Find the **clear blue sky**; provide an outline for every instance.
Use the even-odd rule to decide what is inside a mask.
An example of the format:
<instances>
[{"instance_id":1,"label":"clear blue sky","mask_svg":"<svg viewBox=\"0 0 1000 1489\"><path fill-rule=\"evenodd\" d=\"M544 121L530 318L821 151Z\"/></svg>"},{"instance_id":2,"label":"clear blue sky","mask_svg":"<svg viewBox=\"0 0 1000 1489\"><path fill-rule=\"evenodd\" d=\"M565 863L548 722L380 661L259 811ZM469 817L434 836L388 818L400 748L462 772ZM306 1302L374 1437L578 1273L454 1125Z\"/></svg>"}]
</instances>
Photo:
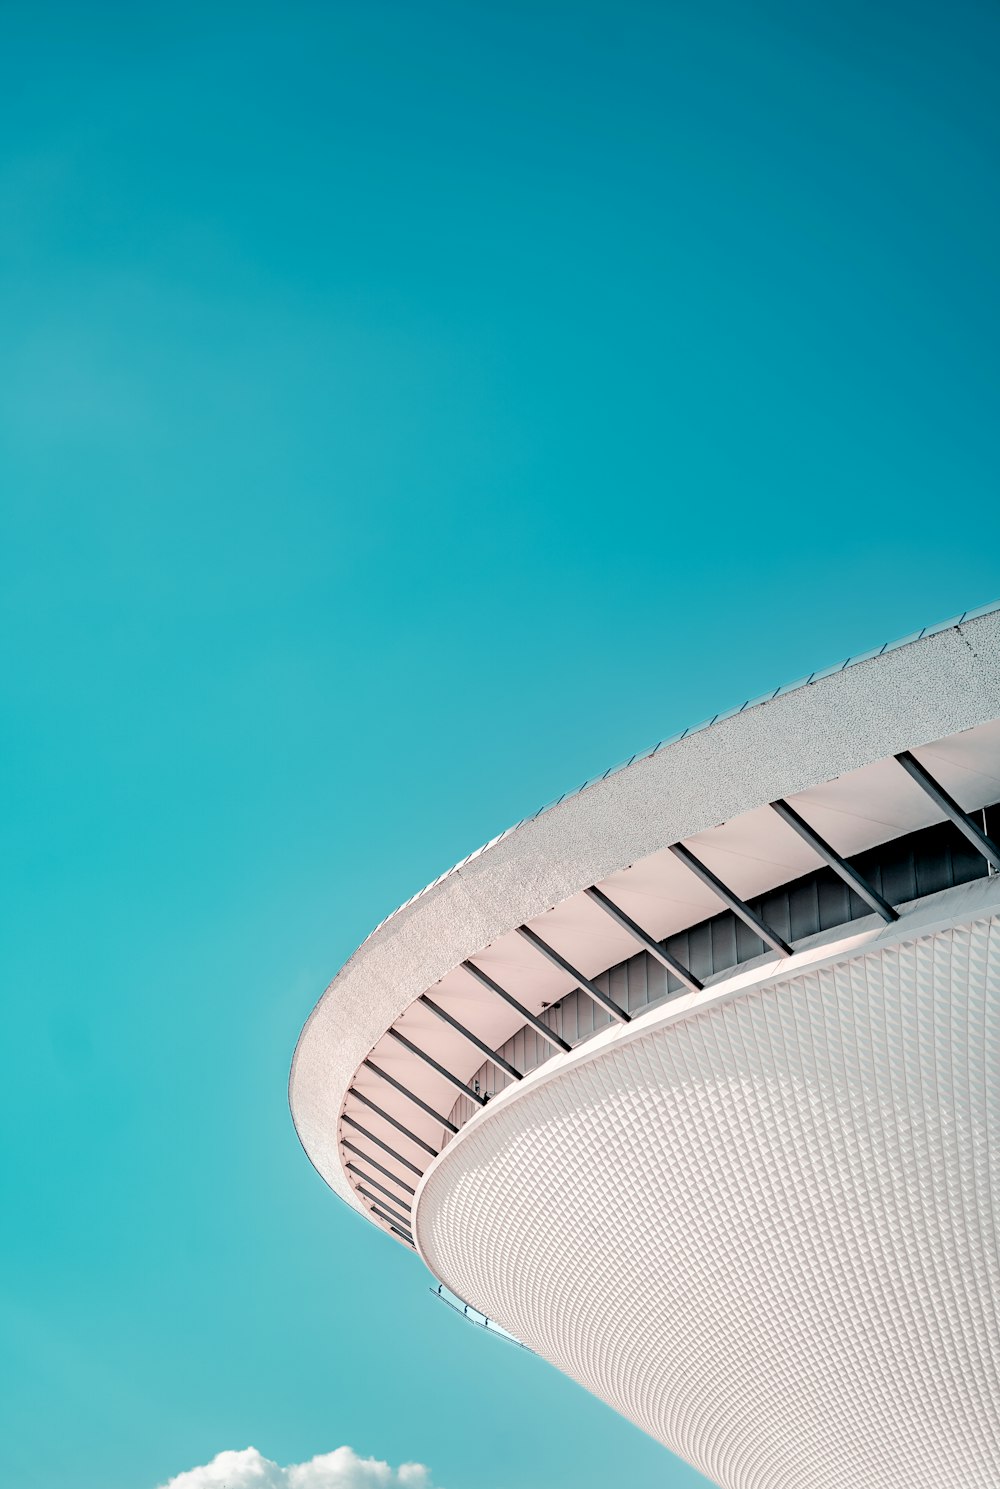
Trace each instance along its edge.
<instances>
[{"instance_id":1,"label":"clear blue sky","mask_svg":"<svg viewBox=\"0 0 1000 1489\"><path fill-rule=\"evenodd\" d=\"M0 1477L15 1489L143 1489L249 1442L283 1465L347 1444L392 1462L420 1459L446 1489L689 1489L701 1480L543 1363L465 1326L430 1298L422 1266L335 1201L297 1147L286 1105L286 1075L299 1026L339 964L384 914L455 860L545 800L679 727L819 666L1000 595L998 523L1000 12L987 4L611 3L8 4L0 49L0 539L4 876Z\"/></svg>"}]
</instances>

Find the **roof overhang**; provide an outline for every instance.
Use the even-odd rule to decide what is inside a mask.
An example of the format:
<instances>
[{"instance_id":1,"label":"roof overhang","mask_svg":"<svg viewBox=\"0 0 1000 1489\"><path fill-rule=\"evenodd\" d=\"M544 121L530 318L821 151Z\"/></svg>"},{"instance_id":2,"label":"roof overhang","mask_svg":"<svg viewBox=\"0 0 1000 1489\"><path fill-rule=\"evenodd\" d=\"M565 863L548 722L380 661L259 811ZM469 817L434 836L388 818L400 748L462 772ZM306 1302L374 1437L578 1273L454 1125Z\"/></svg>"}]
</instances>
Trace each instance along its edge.
<instances>
[{"instance_id":1,"label":"roof overhang","mask_svg":"<svg viewBox=\"0 0 1000 1489\"><path fill-rule=\"evenodd\" d=\"M352 1086L422 1141L441 1141L440 1124L362 1065L368 1057L433 1111L447 1116L456 1092L427 1062L412 1058L388 1032L393 1029L461 1080L467 1080L482 1062L481 1052L419 1001L425 993L494 1049L509 1037L524 1019L477 983L461 965L470 958L534 1012L572 987L574 980L527 944L517 928L528 926L588 978L636 952L635 942L585 892L596 884L657 940L714 913L715 897L669 851L681 842L743 898L758 894L816 868L816 853L768 804L784 798L841 854L846 856L942 819L942 813L892 757L910 750L967 812L1000 798L1000 613L994 610L832 672L735 713L632 762L497 839L384 921L334 979L310 1016L294 1053L289 1094L295 1126L309 1158L336 1193L371 1219L372 1212L347 1171L341 1122L347 1101L356 1121L363 1120ZM382 1118L374 1116L372 1130L397 1140Z\"/></svg>"}]
</instances>

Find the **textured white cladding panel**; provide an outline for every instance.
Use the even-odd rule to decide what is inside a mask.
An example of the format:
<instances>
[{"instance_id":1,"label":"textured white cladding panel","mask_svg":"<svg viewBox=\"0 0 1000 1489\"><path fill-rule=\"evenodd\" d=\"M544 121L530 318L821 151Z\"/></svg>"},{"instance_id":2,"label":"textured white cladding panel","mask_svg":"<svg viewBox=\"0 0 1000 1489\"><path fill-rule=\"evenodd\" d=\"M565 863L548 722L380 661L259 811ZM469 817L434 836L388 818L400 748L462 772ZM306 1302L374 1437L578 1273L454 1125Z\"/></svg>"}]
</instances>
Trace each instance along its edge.
<instances>
[{"instance_id":1,"label":"textured white cladding panel","mask_svg":"<svg viewBox=\"0 0 1000 1489\"><path fill-rule=\"evenodd\" d=\"M422 1253L447 1285L728 1489L995 1489L1000 1483L1000 1265L996 1224L1000 1185L1000 919L985 919L804 974L621 1041L496 1104L449 1148L425 1181L416 1218Z\"/></svg>"}]
</instances>

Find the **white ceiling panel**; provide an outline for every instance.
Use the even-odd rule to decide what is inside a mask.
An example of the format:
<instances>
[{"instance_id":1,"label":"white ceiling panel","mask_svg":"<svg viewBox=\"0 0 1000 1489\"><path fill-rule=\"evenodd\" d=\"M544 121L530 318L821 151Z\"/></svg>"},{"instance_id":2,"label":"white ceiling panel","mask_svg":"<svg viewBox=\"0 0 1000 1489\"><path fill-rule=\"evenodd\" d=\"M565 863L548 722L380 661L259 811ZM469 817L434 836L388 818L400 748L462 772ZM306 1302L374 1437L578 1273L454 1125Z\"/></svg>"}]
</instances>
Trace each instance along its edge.
<instances>
[{"instance_id":1,"label":"white ceiling panel","mask_svg":"<svg viewBox=\"0 0 1000 1489\"><path fill-rule=\"evenodd\" d=\"M979 810L1000 800L1000 722L992 722L967 731L936 744L914 750L914 754L942 786L967 811Z\"/></svg>"},{"instance_id":2,"label":"white ceiling panel","mask_svg":"<svg viewBox=\"0 0 1000 1489\"><path fill-rule=\"evenodd\" d=\"M495 1050L523 1026L523 1018L498 996L481 987L460 967L451 972L439 983L428 989L427 996Z\"/></svg>"},{"instance_id":3,"label":"white ceiling panel","mask_svg":"<svg viewBox=\"0 0 1000 1489\"><path fill-rule=\"evenodd\" d=\"M789 802L811 826L844 856L851 856L898 836L926 827L939 820L941 815L895 760L888 759L789 797Z\"/></svg>"},{"instance_id":4,"label":"white ceiling panel","mask_svg":"<svg viewBox=\"0 0 1000 1489\"><path fill-rule=\"evenodd\" d=\"M663 849L601 881L600 885L612 900L653 937L658 940L716 913L721 907L717 897L667 850Z\"/></svg>"},{"instance_id":5,"label":"white ceiling panel","mask_svg":"<svg viewBox=\"0 0 1000 1489\"><path fill-rule=\"evenodd\" d=\"M514 930L500 938L473 958L474 962L531 1011L536 1013L543 1006L559 999L575 985L572 979L555 967Z\"/></svg>"},{"instance_id":6,"label":"white ceiling panel","mask_svg":"<svg viewBox=\"0 0 1000 1489\"><path fill-rule=\"evenodd\" d=\"M810 848L787 827L769 807L764 806L686 840L685 844L726 886L745 899L762 893L818 867L820 862Z\"/></svg>"},{"instance_id":7,"label":"white ceiling panel","mask_svg":"<svg viewBox=\"0 0 1000 1489\"><path fill-rule=\"evenodd\" d=\"M531 929L585 975L592 977L636 954L640 949L635 940L584 893L573 897L529 923Z\"/></svg>"}]
</instances>

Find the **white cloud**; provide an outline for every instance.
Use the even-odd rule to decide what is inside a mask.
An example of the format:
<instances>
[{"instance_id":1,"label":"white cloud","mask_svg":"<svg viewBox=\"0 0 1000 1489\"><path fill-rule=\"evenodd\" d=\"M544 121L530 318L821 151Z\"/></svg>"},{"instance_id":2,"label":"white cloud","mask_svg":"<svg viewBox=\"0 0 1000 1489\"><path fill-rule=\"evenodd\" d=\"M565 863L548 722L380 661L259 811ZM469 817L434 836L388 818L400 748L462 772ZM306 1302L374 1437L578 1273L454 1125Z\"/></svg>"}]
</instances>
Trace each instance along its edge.
<instances>
[{"instance_id":1,"label":"white cloud","mask_svg":"<svg viewBox=\"0 0 1000 1489\"><path fill-rule=\"evenodd\" d=\"M330 1453L317 1456L308 1461L283 1467L264 1457L254 1448L221 1452L208 1464L185 1471L170 1479L161 1489L431 1489L428 1470L419 1463L405 1463L394 1469L385 1461L358 1457L350 1447L342 1446Z\"/></svg>"}]
</instances>

